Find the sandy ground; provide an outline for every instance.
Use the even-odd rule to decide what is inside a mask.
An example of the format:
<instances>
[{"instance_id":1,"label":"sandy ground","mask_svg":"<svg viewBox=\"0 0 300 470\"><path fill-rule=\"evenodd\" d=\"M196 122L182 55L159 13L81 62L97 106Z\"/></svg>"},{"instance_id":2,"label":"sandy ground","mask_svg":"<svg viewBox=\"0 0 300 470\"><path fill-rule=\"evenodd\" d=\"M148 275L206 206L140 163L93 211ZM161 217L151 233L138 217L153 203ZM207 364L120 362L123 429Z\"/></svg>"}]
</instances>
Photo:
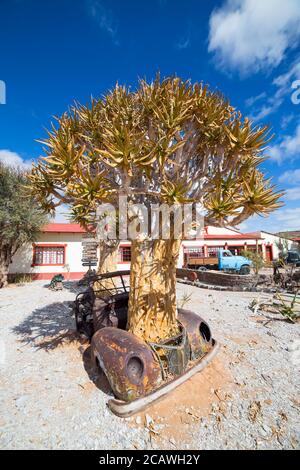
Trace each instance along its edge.
<instances>
[{"instance_id":1,"label":"sandy ground","mask_svg":"<svg viewBox=\"0 0 300 470\"><path fill-rule=\"evenodd\" d=\"M274 315L253 314L247 305L259 294L249 293L208 291L196 287L178 284L178 298L190 293L192 299L184 306L195 311L208 321L215 337L221 344L220 352L211 365L160 402L150 407L147 412L124 420L113 416L105 405L111 393L104 378L91 369L87 352L88 344L79 340L74 333L74 320L70 314L76 290L74 283L69 283L63 291L55 292L47 290L45 282L38 281L22 286L11 286L0 291L0 375L1 381L0 448L5 449L55 449L256 449L300 449L300 324L293 325Z\"/></svg>"}]
</instances>

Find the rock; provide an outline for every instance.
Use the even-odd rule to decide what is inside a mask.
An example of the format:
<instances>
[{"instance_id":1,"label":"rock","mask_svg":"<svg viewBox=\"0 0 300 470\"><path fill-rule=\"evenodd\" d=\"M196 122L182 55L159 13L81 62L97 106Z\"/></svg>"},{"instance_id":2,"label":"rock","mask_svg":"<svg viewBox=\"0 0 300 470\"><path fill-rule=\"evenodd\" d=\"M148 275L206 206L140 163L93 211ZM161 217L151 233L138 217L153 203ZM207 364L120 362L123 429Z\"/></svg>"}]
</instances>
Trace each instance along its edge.
<instances>
[{"instance_id":1,"label":"rock","mask_svg":"<svg viewBox=\"0 0 300 470\"><path fill-rule=\"evenodd\" d=\"M264 424L263 423L262 428L267 434L271 433L271 431L272 431L270 427Z\"/></svg>"},{"instance_id":2,"label":"rock","mask_svg":"<svg viewBox=\"0 0 300 470\"><path fill-rule=\"evenodd\" d=\"M28 400L28 396L27 395L23 395L19 397L15 400L16 407L19 409L22 409Z\"/></svg>"},{"instance_id":3,"label":"rock","mask_svg":"<svg viewBox=\"0 0 300 470\"><path fill-rule=\"evenodd\" d=\"M136 420L136 424L139 424L137 425L142 424L142 420L141 416L137 416L135 422Z\"/></svg>"},{"instance_id":4,"label":"rock","mask_svg":"<svg viewBox=\"0 0 300 470\"><path fill-rule=\"evenodd\" d=\"M147 414L145 415L146 425L148 428L153 422L153 420L151 416Z\"/></svg>"}]
</instances>

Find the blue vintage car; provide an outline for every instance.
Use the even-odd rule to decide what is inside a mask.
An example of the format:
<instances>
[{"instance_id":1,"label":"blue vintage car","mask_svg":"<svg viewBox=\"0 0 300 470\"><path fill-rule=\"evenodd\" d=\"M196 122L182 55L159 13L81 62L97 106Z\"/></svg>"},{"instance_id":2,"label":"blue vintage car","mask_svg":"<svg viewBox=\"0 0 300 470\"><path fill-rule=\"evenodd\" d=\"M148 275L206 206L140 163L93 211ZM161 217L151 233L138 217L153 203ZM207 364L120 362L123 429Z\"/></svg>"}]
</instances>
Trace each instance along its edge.
<instances>
[{"instance_id":1,"label":"blue vintage car","mask_svg":"<svg viewBox=\"0 0 300 470\"><path fill-rule=\"evenodd\" d=\"M195 254L189 254L187 257L185 266L191 269L216 269L221 271L238 273L243 275L250 274L250 268L252 264L251 260L245 257L233 255L231 251L227 249L219 249L216 257L211 257L195 256Z\"/></svg>"},{"instance_id":2,"label":"blue vintage car","mask_svg":"<svg viewBox=\"0 0 300 470\"><path fill-rule=\"evenodd\" d=\"M252 262L248 258L241 256L236 256L232 254L230 250L220 249L218 253L218 258L219 270L226 271L234 271L241 274L250 274L250 269Z\"/></svg>"}]
</instances>

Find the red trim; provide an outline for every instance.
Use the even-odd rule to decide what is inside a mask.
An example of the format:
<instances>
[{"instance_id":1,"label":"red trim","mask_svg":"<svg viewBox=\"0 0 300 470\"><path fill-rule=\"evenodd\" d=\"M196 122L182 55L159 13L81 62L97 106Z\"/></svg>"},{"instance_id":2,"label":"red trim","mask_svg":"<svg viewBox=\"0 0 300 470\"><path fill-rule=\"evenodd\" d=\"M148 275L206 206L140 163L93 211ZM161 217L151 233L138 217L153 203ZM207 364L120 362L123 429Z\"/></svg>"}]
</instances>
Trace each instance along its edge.
<instances>
[{"instance_id":1,"label":"red trim","mask_svg":"<svg viewBox=\"0 0 300 470\"><path fill-rule=\"evenodd\" d=\"M49 224L45 225L42 229L42 232L47 233L51 232L51 233L55 232L64 233L86 233L86 230L78 224L58 223L51 223L53 224Z\"/></svg>"},{"instance_id":2,"label":"red trim","mask_svg":"<svg viewBox=\"0 0 300 470\"><path fill-rule=\"evenodd\" d=\"M29 273L33 280L50 280L52 279L54 275L61 274L64 276L65 280L71 279L74 280L80 279L84 276L85 272L72 272L68 273L60 272L52 272L50 273Z\"/></svg>"},{"instance_id":3,"label":"red trim","mask_svg":"<svg viewBox=\"0 0 300 470\"><path fill-rule=\"evenodd\" d=\"M59 247L67 247L67 244L58 243L52 242L54 243L33 243L32 245L35 247L54 247L52 246Z\"/></svg>"},{"instance_id":4,"label":"red trim","mask_svg":"<svg viewBox=\"0 0 300 470\"><path fill-rule=\"evenodd\" d=\"M67 244L47 243L33 243L32 246L32 262L31 266L33 267L38 266L64 266L66 263L66 258ZM47 264L41 263L43 264L34 263L35 255L35 249L41 247L49 247L53 247L64 248L63 255L63 263L59 263Z\"/></svg>"},{"instance_id":5,"label":"red trim","mask_svg":"<svg viewBox=\"0 0 300 470\"><path fill-rule=\"evenodd\" d=\"M219 235L204 235L203 239L206 240L241 240L262 239L261 237L257 236L249 235L245 234L233 235L221 234Z\"/></svg>"},{"instance_id":6,"label":"red trim","mask_svg":"<svg viewBox=\"0 0 300 470\"><path fill-rule=\"evenodd\" d=\"M265 256L267 259L267 251L269 251L270 255L270 260L268 261L272 262L274 260L273 247L273 243L269 243L265 245Z\"/></svg>"},{"instance_id":7,"label":"red trim","mask_svg":"<svg viewBox=\"0 0 300 470\"><path fill-rule=\"evenodd\" d=\"M240 247L255 246L257 245L253 243L253 244L248 243L240 244L228 243L227 245L233 247ZM257 246L261 247L262 245L260 244Z\"/></svg>"},{"instance_id":8,"label":"red trim","mask_svg":"<svg viewBox=\"0 0 300 470\"><path fill-rule=\"evenodd\" d=\"M47 233L55 233L53 232L60 233L86 233L86 229L80 226L80 224L70 223L51 223L46 225L42 228L42 232ZM217 240L222 239L261 239L262 237L256 233L241 233L235 232L237 233L232 235L226 234L208 234L207 231L208 227L205 227L203 237L199 237L199 239L213 239Z\"/></svg>"},{"instance_id":9,"label":"red trim","mask_svg":"<svg viewBox=\"0 0 300 470\"><path fill-rule=\"evenodd\" d=\"M188 245L182 244L182 246L184 250L187 249L196 249L203 248L207 245Z\"/></svg>"},{"instance_id":10,"label":"red trim","mask_svg":"<svg viewBox=\"0 0 300 470\"><path fill-rule=\"evenodd\" d=\"M131 262L131 260L125 260L124 262L123 257L123 248L130 248L130 255L131 253L131 245L129 244L124 244L119 247L120 261L118 261L118 264L130 264Z\"/></svg>"}]
</instances>

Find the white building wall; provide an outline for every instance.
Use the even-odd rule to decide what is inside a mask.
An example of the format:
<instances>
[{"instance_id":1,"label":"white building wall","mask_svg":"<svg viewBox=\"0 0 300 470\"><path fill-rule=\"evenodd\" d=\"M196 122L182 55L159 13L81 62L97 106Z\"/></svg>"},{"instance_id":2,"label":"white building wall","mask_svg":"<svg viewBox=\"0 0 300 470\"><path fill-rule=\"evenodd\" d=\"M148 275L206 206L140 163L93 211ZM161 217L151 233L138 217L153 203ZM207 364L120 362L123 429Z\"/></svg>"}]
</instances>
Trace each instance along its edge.
<instances>
[{"instance_id":1,"label":"white building wall","mask_svg":"<svg viewBox=\"0 0 300 470\"><path fill-rule=\"evenodd\" d=\"M260 235L263 240L265 246L270 245L272 246L273 256L274 260L276 260L279 258L279 254L280 250L278 246L280 242L285 246L286 243L288 250L293 250L294 246L294 242L291 240L282 238L282 237L265 232L261 231L263 232L259 232Z\"/></svg>"},{"instance_id":2,"label":"white building wall","mask_svg":"<svg viewBox=\"0 0 300 470\"><path fill-rule=\"evenodd\" d=\"M65 264L69 265L71 273L75 276L80 277L88 268L82 266L81 262L82 254L82 233L45 232L41 234L36 244L62 245L66 245L65 260ZM244 246L246 244L253 247L256 243L255 238L242 239L238 238L234 238L238 235L237 231L229 229L209 226L204 232L209 236L233 236L232 239L207 239L187 240L183 241L179 256L178 267L182 267L184 263L184 247L201 247L206 246L210 247L219 246L224 247L226 243L228 247L235 246ZM12 273L30 273L38 275L42 277L48 274L61 273L67 277L69 272L62 266L32 266L33 258L33 248L31 243L20 250L14 257L9 272ZM257 235L261 237L258 241L258 245L263 247L261 248L265 257L265 246L272 245L273 259L278 259L279 251L277 244L281 237L265 232L258 232ZM118 270L130 270L130 263L118 263ZM294 249L294 242L288 239L288 249ZM128 246L128 242L120 243L120 247L124 246Z\"/></svg>"},{"instance_id":3,"label":"white building wall","mask_svg":"<svg viewBox=\"0 0 300 470\"><path fill-rule=\"evenodd\" d=\"M70 268L70 273L84 273L88 268L82 266L81 262L82 252L82 244L81 246L82 237L82 233L42 233L35 245L43 244L52 245L65 245L65 264L68 264ZM32 266L33 260L33 245L30 244L18 251L13 258L13 262L10 266L9 273L26 273L35 274L58 273L63 273L67 278L68 272L63 266L49 265L51 266Z\"/></svg>"},{"instance_id":4,"label":"white building wall","mask_svg":"<svg viewBox=\"0 0 300 470\"><path fill-rule=\"evenodd\" d=\"M238 231L228 228L221 227L207 226L205 229L206 233L209 235L238 235L239 233Z\"/></svg>"}]
</instances>

